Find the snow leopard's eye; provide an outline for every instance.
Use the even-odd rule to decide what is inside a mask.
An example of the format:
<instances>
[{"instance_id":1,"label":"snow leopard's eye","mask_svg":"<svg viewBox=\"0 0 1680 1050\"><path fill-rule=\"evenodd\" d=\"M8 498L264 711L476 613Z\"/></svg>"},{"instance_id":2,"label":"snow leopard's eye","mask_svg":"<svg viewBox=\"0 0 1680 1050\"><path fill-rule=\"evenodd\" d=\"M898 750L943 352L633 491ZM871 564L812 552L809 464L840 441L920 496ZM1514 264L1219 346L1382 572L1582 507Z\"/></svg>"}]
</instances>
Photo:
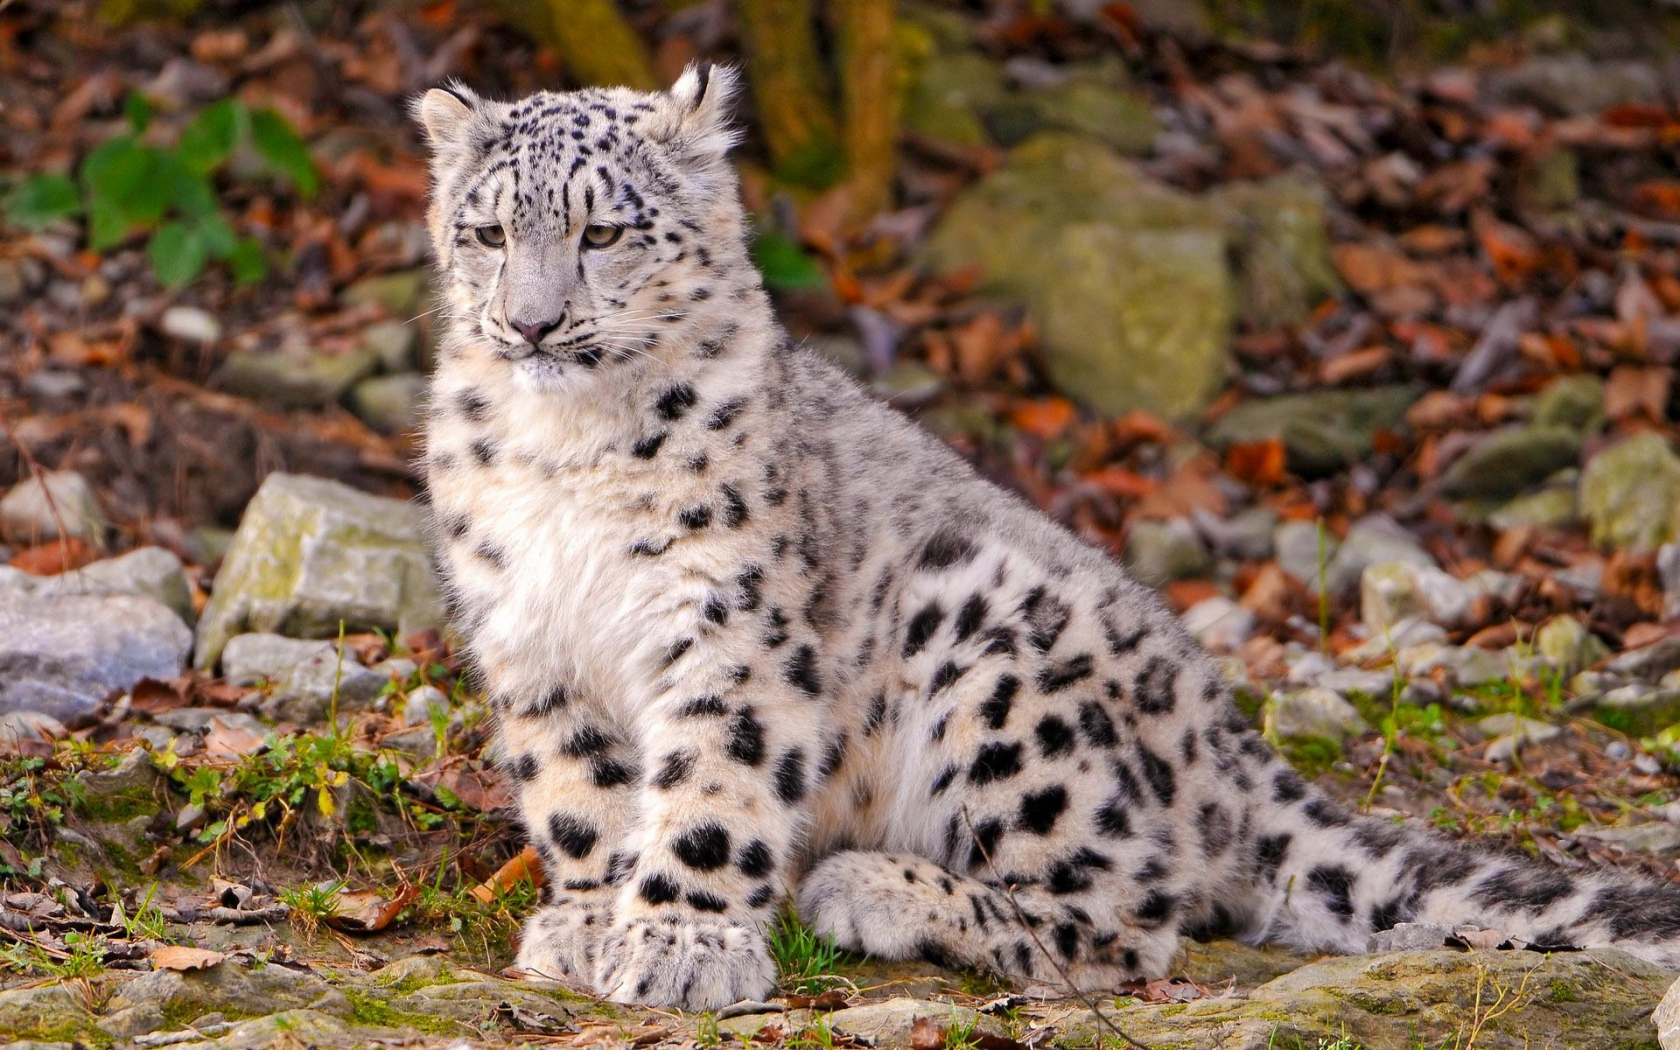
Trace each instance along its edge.
<instances>
[{"instance_id":1,"label":"snow leopard's eye","mask_svg":"<svg viewBox=\"0 0 1680 1050\"><path fill-rule=\"evenodd\" d=\"M591 224L584 229L583 242L585 247L598 249L608 247L617 242L622 235L624 227L620 226L601 224Z\"/></svg>"},{"instance_id":2,"label":"snow leopard's eye","mask_svg":"<svg viewBox=\"0 0 1680 1050\"><path fill-rule=\"evenodd\" d=\"M500 248L506 244L506 236L503 227L496 225L480 226L476 230L476 235L481 244L493 248Z\"/></svg>"}]
</instances>

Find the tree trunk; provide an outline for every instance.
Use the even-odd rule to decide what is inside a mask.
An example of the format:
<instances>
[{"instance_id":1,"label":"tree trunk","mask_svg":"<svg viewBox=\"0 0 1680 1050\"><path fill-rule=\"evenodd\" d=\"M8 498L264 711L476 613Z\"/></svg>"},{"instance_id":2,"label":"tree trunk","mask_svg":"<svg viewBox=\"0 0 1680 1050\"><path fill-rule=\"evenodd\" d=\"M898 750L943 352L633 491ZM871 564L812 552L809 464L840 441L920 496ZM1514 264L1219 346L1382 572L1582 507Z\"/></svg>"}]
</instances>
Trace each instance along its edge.
<instances>
[{"instance_id":1,"label":"tree trunk","mask_svg":"<svg viewBox=\"0 0 1680 1050\"><path fill-rule=\"evenodd\" d=\"M815 39L810 0L736 0L760 127L777 174L792 181L815 186L833 185L843 175L845 158L830 99L829 81Z\"/></svg>"},{"instance_id":2,"label":"tree trunk","mask_svg":"<svg viewBox=\"0 0 1680 1050\"><path fill-rule=\"evenodd\" d=\"M898 90L894 28L896 0L836 0L833 8L838 51L838 67L842 92L842 129L852 190L852 216L861 220L890 206L898 120Z\"/></svg>"},{"instance_id":3,"label":"tree trunk","mask_svg":"<svg viewBox=\"0 0 1680 1050\"><path fill-rule=\"evenodd\" d=\"M651 56L644 42L615 6L613 0L546 0L541 4L532 4L524 0L501 0L502 9L541 42L552 47L569 75L581 84L599 86L626 86L644 90L656 90L663 86L654 72Z\"/></svg>"}]
</instances>

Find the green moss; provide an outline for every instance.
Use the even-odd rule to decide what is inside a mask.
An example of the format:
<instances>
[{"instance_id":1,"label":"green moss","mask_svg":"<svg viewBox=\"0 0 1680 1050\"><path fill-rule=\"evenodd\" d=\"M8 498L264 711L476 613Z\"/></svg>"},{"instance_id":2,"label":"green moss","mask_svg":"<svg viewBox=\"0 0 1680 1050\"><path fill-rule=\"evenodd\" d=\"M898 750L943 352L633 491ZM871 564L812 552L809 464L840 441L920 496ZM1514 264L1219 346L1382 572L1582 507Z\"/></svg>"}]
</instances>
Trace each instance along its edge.
<instances>
[{"instance_id":1,"label":"green moss","mask_svg":"<svg viewBox=\"0 0 1680 1050\"><path fill-rule=\"evenodd\" d=\"M27 1041L46 1043L60 1043L104 1049L114 1046L116 1041L110 1034L90 1024L67 1021L48 1026L6 1033L20 1042Z\"/></svg>"},{"instance_id":2,"label":"green moss","mask_svg":"<svg viewBox=\"0 0 1680 1050\"><path fill-rule=\"evenodd\" d=\"M1554 979L1551 983L1549 989L1549 998L1552 1003L1566 1003L1582 1001L1580 996L1571 985L1560 979Z\"/></svg>"},{"instance_id":3,"label":"green moss","mask_svg":"<svg viewBox=\"0 0 1680 1050\"><path fill-rule=\"evenodd\" d=\"M418 1012L397 1010L385 1000L347 987L343 992L352 1004L351 1019L358 1024L435 1034L454 1034L460 1031L460 1025L448 1019Z\"/></svg>"}]
</instances>

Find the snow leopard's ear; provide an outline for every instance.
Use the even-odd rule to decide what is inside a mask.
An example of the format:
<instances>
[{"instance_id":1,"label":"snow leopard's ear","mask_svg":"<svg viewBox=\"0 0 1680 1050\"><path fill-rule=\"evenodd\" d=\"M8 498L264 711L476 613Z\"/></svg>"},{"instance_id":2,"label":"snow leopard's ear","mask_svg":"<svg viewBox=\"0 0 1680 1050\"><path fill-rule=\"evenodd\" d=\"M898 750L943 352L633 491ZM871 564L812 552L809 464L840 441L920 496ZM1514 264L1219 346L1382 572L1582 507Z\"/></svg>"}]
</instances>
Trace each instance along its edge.
<instances>
[{"instance_id":1,"label":"snow leopard's ear","mask_svg":"<svg viewBox=\"0 0 1680 1050\"><path fill-rule=\"evenodd\" d=\"M412 104L413 113L424 127L429 145L436 154L467 146L474 117L481 104L479 97L459 81L452 81L445 85L429 90Z\"/></svg>"},{"instance_id":2,"label":"snow leopard's ear","mask_svg":"<svg viewBox=\"0 0 1680 1050\"><path fill-rule=\"evenodd\" d=\"M678 160L703 168L720 161L739 140L739 131L731 124L731 105L739 87L739 73L735 67L713 65L709 63L691 63L662 100L652 132L653 136L666 144Z\"/></svg>"}]
</instances>

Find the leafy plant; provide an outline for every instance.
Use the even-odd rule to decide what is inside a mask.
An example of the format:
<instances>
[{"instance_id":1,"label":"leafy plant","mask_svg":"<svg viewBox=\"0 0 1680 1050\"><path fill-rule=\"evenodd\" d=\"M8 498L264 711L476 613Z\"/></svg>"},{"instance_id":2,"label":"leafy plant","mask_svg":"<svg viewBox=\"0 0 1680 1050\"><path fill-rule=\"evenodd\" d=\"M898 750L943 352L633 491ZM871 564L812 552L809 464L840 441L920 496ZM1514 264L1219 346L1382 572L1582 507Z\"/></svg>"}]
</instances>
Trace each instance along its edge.
<instances>
[{"instance_id":1,"label":"leafy plant","mask_svg":"<svg viewBox=\"0 0 1680 1050\"><path fill-rule=\"evenodd\" d=\"M128 129L98 146L83 159L74 179L58 173L35 173L18 182L4 202L8 221L25 228L40 228L58 220L82 215L86 222L88 246L98 252L114 248L140 230L150 234L146 252L156 278L167 286L181 286L198 276L212 260L226 263L238 282L251 283L265 275L266 263L261 244L251 236L237 236L218 206L213 179L245 144L265 169L286 179L306 198L317 190L318 178L304 142L279 114L269 109L252 110L235 98L223 99L200 110L169 147L149 142L152 112L143 95L131 94L126 105Z\"/></svg>"},{"instance_id":2,"label":"leafy plant","mask_svg":"<svg viewBox=\"0 0 1680 1050\"><path fill-rule=\"evenodd\" d=\"M322 923L338 914L340 907L340 900L345 884L340 881L313 884L299 888L282 890L277 897L289 909L287 918L307 937L312 937Z\"/></svg>"},{"instance_id":3,"label":"leafy plant","mask_svg":"<svg viewBox=\"0 0 1680 1050\"><path fill-rule=\"evenodd\" d=\"M750 252L754 263L761 272L767 286L773 290L788 291L821 287L826 281L823 271L795 240L772 230L765 229L758 232L751 245Z\"/></svg>"},{"instance_id":4,"label":"leafy plant","mask_svg":"<svg viewBox=\"0 0 1680 1050\"><path fill-rule=\"evenodd\" d=\"M8 863L5 853L0 853L0 878L20 876L37 879L42 873L42 858L22 853L25 848L43 849L50 844L52 828L64 823L65 817L81 797L81 787L74 771L58 761L37 757L23 757L0 761L0 839L15 846L19 852L20 863Z\"/></svg>"}]
</instances>

